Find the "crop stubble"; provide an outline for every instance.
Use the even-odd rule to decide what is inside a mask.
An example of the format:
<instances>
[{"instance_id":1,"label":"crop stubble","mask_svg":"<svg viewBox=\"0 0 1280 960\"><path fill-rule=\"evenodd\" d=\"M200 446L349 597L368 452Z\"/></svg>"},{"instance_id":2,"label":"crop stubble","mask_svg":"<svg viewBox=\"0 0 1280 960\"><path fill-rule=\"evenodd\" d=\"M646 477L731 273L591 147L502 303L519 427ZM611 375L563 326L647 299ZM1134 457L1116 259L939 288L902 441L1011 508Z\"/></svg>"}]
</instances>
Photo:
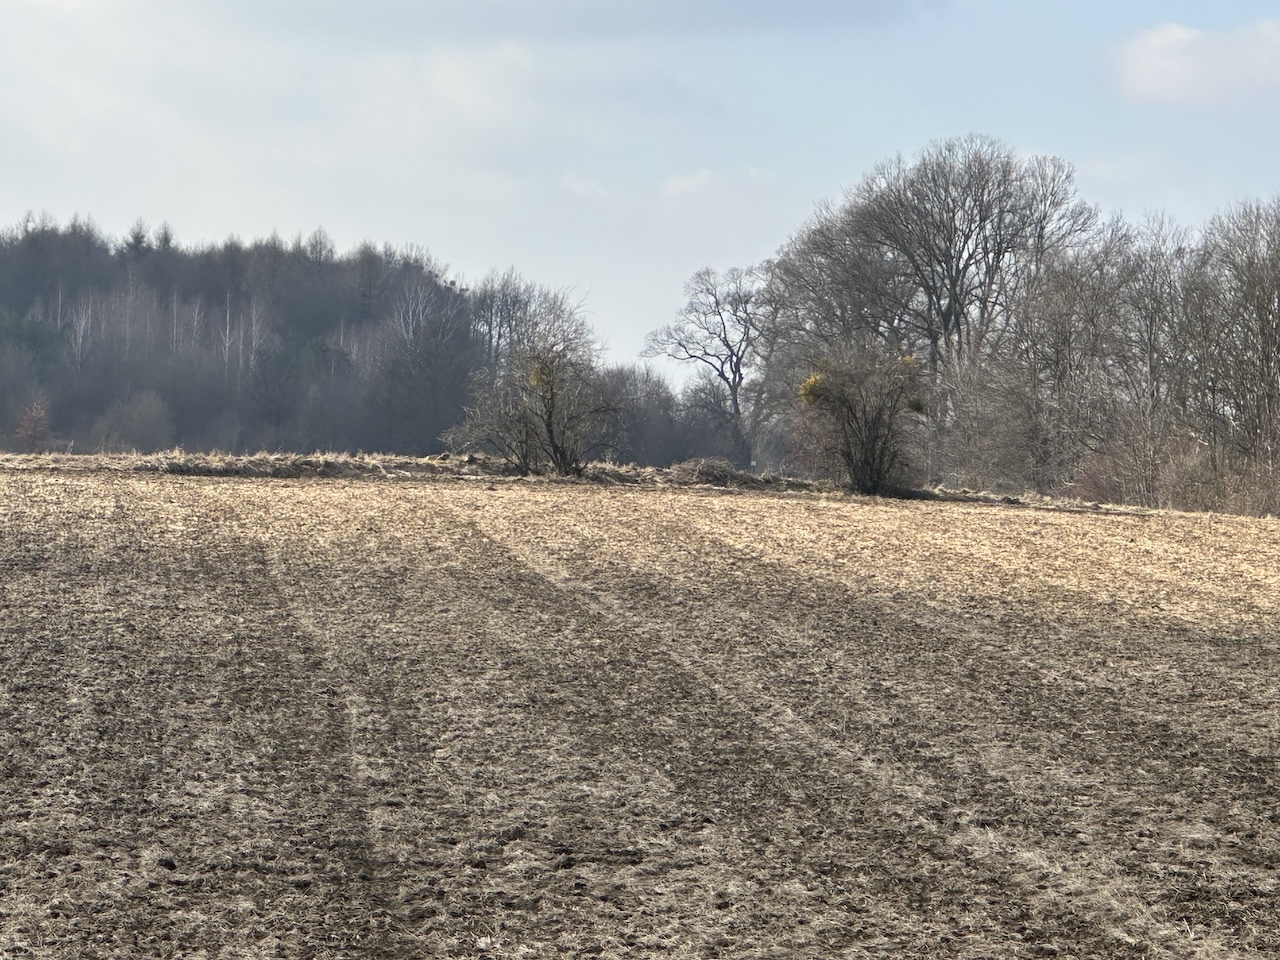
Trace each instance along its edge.
<instances>
[{"instance_id":1,"label":"crop stubble","mask_svg":"<svg viewBox=\"0 0 1280 960\"><path fill-rule=\"evenodd\" d=\"M1268 956L1280 952L1278 750L1276 523L1203 515L1095 513L830 497L492 481L252 480L13 471L0 477L0 956L423 956Z\"/></svg>"}]
</instances>

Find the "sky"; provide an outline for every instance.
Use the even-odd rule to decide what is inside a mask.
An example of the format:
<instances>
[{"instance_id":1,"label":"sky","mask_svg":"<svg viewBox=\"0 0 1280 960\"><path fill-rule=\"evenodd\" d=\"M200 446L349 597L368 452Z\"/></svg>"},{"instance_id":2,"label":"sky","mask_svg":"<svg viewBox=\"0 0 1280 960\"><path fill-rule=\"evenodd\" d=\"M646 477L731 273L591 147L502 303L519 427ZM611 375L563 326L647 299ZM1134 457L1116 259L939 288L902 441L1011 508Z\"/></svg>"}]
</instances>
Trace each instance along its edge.
<instances>
[{"instance_id":1,"label":"sky","mask_svg":"<svg viewBox=\"0 0 1280 960\"><path fill-rule=\"evenodd\" d=\"M748 266L772 256L824 200L837 200L882 160L917 155L937 140L974 133L998 138L1025 155L1054 154L1074 164L1081 198L1134 221L1159 213L1192 228L1236 202L1280 196L1280 7L1247 0L410 0L0 0L0 225L13 225L27 213L89 217L107 234L120 237L139 217L153 227L165 221L186 245L326 230L342 252L363 241L422 246L465 282L513 265L526 279L574 292L616 363L636 359L648 332L674 319L688 278L704 267Z\"/></svg>"}]
</instances>

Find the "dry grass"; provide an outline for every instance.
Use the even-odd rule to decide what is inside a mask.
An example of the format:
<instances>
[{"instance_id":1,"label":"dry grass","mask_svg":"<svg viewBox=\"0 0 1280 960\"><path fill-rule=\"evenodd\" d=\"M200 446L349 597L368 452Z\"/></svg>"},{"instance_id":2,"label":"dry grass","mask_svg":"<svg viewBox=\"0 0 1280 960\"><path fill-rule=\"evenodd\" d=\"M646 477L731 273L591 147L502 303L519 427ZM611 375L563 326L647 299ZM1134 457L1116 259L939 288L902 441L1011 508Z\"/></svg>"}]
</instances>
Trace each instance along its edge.
<instances>
[{"instance_id":1,"label":"dry grass","mask_svg":"<svg viewBox=\"0 0 1280 960\"><path fill-rule=\"evenodd\" d=\"M739 470L721 458L701 458L663 468L595 462L586 465L579 477L522 477L512 465L498 458L475 454L408 457L397 455L320 452L309 454L260 452L253 455L231 455L216 453L189 453L179 449L155 454L0 454L0 469L15 471L95 473L129 472L189 476L301 479L305 478L402 480L423 479L473 479L626 485L708 486L725 488L785 491L831 492L833 483L769 475L763 477ZM976 499L966 493L946 494L953 499Z\"/></svg>"},{"instance_id":2,"label":"dry grass","mask_svg":"<svg viewBox=\"0 0 1280 960\"><path fill-rule=\"evenodd\" d=\"M167 475L117 461L8 460L0 474L0 956L601 957L1262 957L1280 954L1278 523L1207 515L1096 513L974 503L886 502L819 494L616 483L441 482L398 462L300 470L301 479Z\"/></svg>"}]
</instances>

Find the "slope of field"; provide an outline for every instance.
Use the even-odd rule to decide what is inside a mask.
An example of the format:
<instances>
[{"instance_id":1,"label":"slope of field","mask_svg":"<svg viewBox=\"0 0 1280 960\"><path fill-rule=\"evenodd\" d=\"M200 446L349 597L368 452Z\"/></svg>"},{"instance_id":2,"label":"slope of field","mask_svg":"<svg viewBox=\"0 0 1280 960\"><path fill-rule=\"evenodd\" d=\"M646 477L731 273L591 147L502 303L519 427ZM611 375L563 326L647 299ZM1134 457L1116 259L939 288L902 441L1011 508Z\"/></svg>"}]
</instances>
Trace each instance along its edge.
<instances>
[{"instance_id":1,"label":"slope of field","mask_svg":"<svg viewBox=\"0 0 1280 960\"><path fill-rule=\"evenodd\" d=\"M537 483L501 480L271 480L0 470L0 956L79 957L1259 957L1280 955L1280 523L1204 515L1117 514L966 504L884 502L835 496Z\"/></svg>"}]
</instances>

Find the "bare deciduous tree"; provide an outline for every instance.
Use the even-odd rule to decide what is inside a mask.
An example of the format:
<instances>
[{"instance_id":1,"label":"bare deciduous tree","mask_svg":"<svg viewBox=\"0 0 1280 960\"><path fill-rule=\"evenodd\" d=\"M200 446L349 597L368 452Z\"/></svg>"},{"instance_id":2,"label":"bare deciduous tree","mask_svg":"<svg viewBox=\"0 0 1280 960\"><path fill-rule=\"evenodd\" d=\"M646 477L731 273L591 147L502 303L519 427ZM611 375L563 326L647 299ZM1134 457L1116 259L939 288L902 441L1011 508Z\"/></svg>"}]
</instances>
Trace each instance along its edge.
<instances>
[{"instance_id":1,"label":"bare deciduous tree","mask_svg":"<svg viewBox=\"0 0 1280 960\"><path fill-rule=\"evenodd\" d=\"M1116 499L1158 508L1197 502L1200 498L1186 485L1196 479L1185 472L1200 444L1189 392L1194 365L1187 310L1188 287L1198 255L1190 234L1164 217L1150 218L1133 238L1128 253L1111 255L1127 262L1121 302L1110 316L1108 353L1114 378L1111 435L1106 458L1112 469Z\"/></svg>"},{"instance_id":2,"label":"bare deciduous tree","mask_svg":"<svg viewBox=\"0 0 1280 960\"><path fill-rule=\"evenodd\" d=\"M511 347L527 337L525 332L535 321L535 314L539 301L545 298L546 292L533 283L522 278L513 267L500 274L494 271L485 277L470 293L472 323L490 371L496 371Z\"/></svg>"},{"instance_id":3,"label":"bare deciduous tree","mask_svg":"<svg viewBox=\"0 0 1280 960\"><path fill-rule=\"evenodd\" d=\"M761 410L756 398L747 396L746 386L758 357L758 346L764 323L763 316L765 309L764 285L759 270L734 268L722 273L704 267L686 283L685 294L689 298L674 322L649 334L645 356L665 355L679 361L692 363L724 388L722 414L733 436L739 465L750 466L755 430Z\"/></svg>"},{"instance_id":4,"label":"bare deciduous tree","mask_svg":"<svg viewBox=\"0 0 1280 960\"><path fill-rule=\"evenodd\" d=\"M444 433L444 441L454 447L485 450L501 456L523 474L551 471L563 475L579 473L589 455L602 450L607 441L612 407L598 375L596 341L579 308L564 292L538 288L521 328L510 331L511 339L496 370L476 373L462 423Z\"/></svg>"},{"instance_id":5,"label":"bare deciduous tree","mask_svg":"<svg viewBox=\"0 0 1280 960\"><path fill-rule=\"evenodd\" d=\"M68 333L71 365L74 372L78 375L82 370L93 340L95 312L93 300L86 296L79 299L72 308Z\"/></svg>"},{"instance_id":6,"label":"bare deciduous tree","mask_svg":"<svg viewBox=\"0 0 1280 960\"><path fill-rule=\"evenodd\" d=\"M1270 510L1280 503L1277 481L1280 477L1280 198L1267 203L1245 202L1212 219L1205 231L1201 262L1192 283L1190 321L1198 402L1215 442L1223 444L1232 471L1251 475L1261 505Z\"/></svg>"},{"instance_id":7,"label":"bare deciduous tree","mask_svg":"<svg viewBox=\"0 0 1280 960\"><path fill-rule=\"evenodd\" d=\"M799 375L826 354L872 353L884 349L921 358L929 381L927 449L930 476L961 476L970 469L975 438L987 434L997 414L992 390L1009 353L1018 309L1052 264L1089 243L1096 230L1096 211L1076 198L1071 166L1055 158L1020 159L1010 147L989 138L969 137L936 143L911 163L898 157L876 168L836 207L826 206L782 251L771 267L774 326L764 335L765 377L774 397L786 397Z\"/></svg>"},{"instance_id":8,"label":"bare deciduous tree","mask_svg":"<svg viewBox=\"0 0 1280 960\"><path fill-rule=\"evenodd\" d=\"M1081 462L1104 442L1112 428L1113 323L1121 310L1130 279L1130 232L1117 221L1090 246L1060 253L1042 266L1035 281L1020 300L1013 315L1007 355L997 391L1007 401L997 408L1005 421L1001 447L1003 474L1011 479L1022 479L1042 494L1056 491L1073 480Z\"/></svg>"},{"instance_id":9,"label":"bare deciduous tree","mask_svg":"<svg viewBox=\"0 0 1280 960\"><path fill-rule=\"evenodd\" d=\"M852 227L865 249L871 249L897 281L889 288L900 296L899 311L928 343L930 371L937 373L945 366L975 361L997 349L1016 300L1047 259L1089 236L1097 219L1095 210L1075 197L1073 170L1061 159L1039 157L1021 161L1011 147L988 137L970 137L938 142L909 165L899 157L876 168L848 197Z\"/></svg>"}]
</instances>

